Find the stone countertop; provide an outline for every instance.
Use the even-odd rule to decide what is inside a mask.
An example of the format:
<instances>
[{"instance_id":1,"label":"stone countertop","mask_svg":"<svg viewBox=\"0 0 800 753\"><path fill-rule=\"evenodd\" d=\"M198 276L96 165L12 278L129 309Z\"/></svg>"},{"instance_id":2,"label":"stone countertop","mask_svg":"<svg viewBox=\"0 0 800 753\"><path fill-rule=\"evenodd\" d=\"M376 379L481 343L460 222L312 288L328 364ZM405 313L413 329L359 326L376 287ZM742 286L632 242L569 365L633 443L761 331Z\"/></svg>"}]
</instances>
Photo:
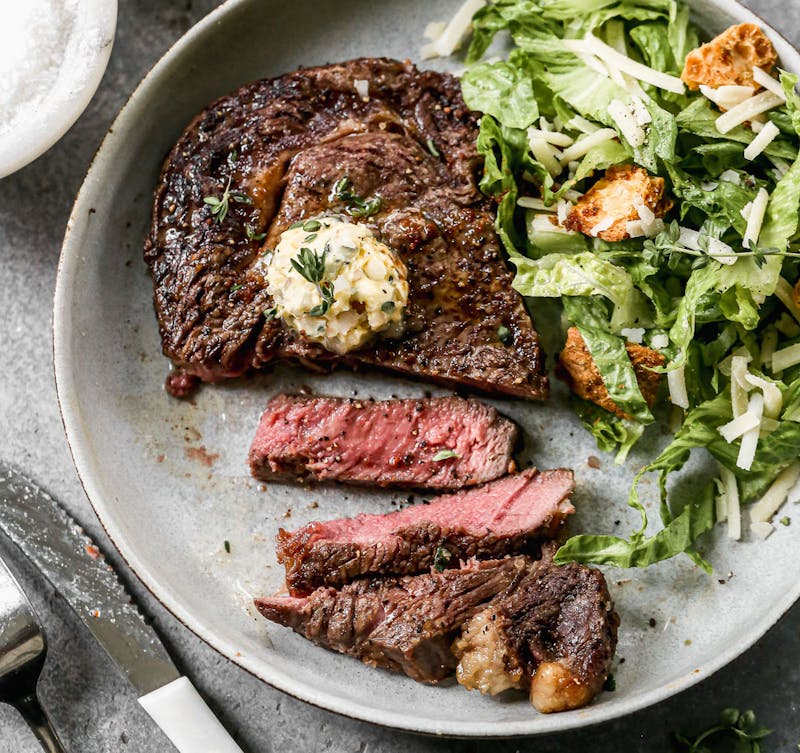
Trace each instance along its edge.
<instances>
[{"instance_id":1,"label":"stone countertop","mask_svg":"<svg viewBox=\"0 0 800 753\"><path fill-rule=\"evenodd\" d=\"M35 163L0 182L0 308L0 341L4 355L0 381L0 457L21 466L62 501L106 551L112 551L82 491L67 449L57 405L52 371L51 308L59 251L70 207L102 136L139 80L173 42L215 6L219 0L120 0L118 32L109 67L92 104L66 136ZM750 651L708 680L658 706L597 727L557 735L497 742L450 741L399 733L343 718L304 704L260 682L213 651L180 624L151 597L115 554L112 560L182 667L247 753L319 751L453 752L482 751L547 753L590 750L594 753L673 750L672 731L696 732L714 723L722 707L755 708L760 722L776 731L763 745L767 751L793 751L800 740L800 603ZM133 693L64 605L29 567L0 541L0 549L20 575L45 623L51 649L41 685L43 698L61 732L68 750L84 753L119 751L150 753L174 750L137 704ZM750 6L796 43L800 43L800 1L751 0ZM0 753L36 753L40 750L14 709L0 704Z\"/></svg>"}]
</instances>

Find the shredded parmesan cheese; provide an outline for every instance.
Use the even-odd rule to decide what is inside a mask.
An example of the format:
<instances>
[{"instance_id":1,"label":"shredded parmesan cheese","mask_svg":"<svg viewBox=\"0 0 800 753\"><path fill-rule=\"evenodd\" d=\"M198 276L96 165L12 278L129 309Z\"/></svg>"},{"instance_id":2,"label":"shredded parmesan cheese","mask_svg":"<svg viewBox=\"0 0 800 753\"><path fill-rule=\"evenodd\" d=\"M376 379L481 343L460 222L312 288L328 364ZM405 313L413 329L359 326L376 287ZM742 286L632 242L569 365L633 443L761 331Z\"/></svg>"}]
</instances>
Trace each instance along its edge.
<instances>
[{"instance_id":1,"label":"shredded parmesan cheese","mask_svg":"<svg viewBox=\"0 0 800 753\"><path fill-rule=\"evenodd\" d=\"M729 444L740 437L747 432L760 427L760 420L753 414L745 412L731 421L719 427L718 430L721 435Z\"/></svg>"},{"instance_id":2,"label":"shredded parmesan cheese","mask_svg":"<svg viewBox=\"0 0 800 753\"><path fill-rule=\"evenodd\" d=\"M777 345L778 334L776 329L769 327L764 333L762 337L760 355L760 359L762 366L772 369L772 358Z\"/></svg>"},{"instance_id":3,"label":"shredded parmesan cheese","mask_svg":"<svg viewBox=\"0 0 800 753\"><path fill-rule=\"evenodd\" d=\"M627 339L630 342L638 344L642 344L645 331L645 328L621 328L619 334Z\"/></svg>"},{"instance_id":4,"label":"shredded parmesan cheese","mask_svg":"<svg viewBox=\"0 0 800 753\"><path fill-rule=\"evenodd\" d=\"M721 115L715 120L716 128L720 133L725 134L737 126L783 103L781 98L769 91L764 91L750 97Z\"/></svg>"},{"instance_id":5,"label":"shredded parmesan cheese","mask_svg":"<svg viewBox=\"0 0 800 753\"><path fill-rule=\"evenodd\" d=\"M684 366L682 365L667 372L667 377L670 399L673 404L684 409L689 409L689 403L687 389L685 379L685 373Z\"/></svg>"},{"instance_id":6,"label":"shredded parmesan cheese","mask_svg":"<svg viewBox=\"0 0 800 753\"><path fill-rule=\"evenodd\" d=\"M599 233L604 231L611 227L614 222L614 218L610 216L607 216L595 224L590 230L590 235L593 237L597 237Z\"/></svg>"},{"instance_id":7,"label":"shredded parmesan cheese","mask_svg":"<svg viewBox=\"0 0 800 753\"><path fill-rule=\"evenodd\" d=\"M796 461L780 473L764 495L750 510L750 518L752 522L768 522L784 503L789 493L800 478L800 461Z\"/></svg>"},{"instance_id":8,"label":"shredded parmesan cheese","mask_svg":"<svg viewBox=\"0 0 800 753\"><path fill-rule=\"evenodd\" d=\"M774 528L770 523L760 522L753 522L750 526L752 532L762 541L767 539L773 532Z\"/></svg>"},{"instance_id":9,"label":"shredded parmesan cheese","mask_svg":"<svg viewBox=\"0 0 800 753\"><path fill-rule=\"evenodd\" d=\"M779 81L758 66L754 66L752 72L753 80L760 85L780 98L785 102L786 100L785 94Z\"/></svg>"},{"instance_id":10,"label":"shredded parmesan cheese","mask_svg":"<svg viewBox=\"0 0 800 753\"><path fill-rule=\"evenodd\" d=\"M424 37L429 40L434 40L442 35L446 27L446 23L441 21L427 23L423 33Z\"/></svg>"},{"instance_id":11,"label":"shredded parmesan cheese","mask_svg":"<svg viewBox=\"0 0 800 753\"><path fill-rule=\"evenodd\" d=\"M741 177L739 173L732 169L728 169L723 172L719 175L719 180L732 183L736 185L741 185Z\"/></svg>"},{"instance_id":12,"label":"shredded parmesan cheese","mask_svg":"<svg viewBox=\"0 0 800 753\"><path fill-rule=\"evenodd\" d=\"M570 120L565 123L565 127L574 130L582 132L586 134L591 134L601 129L601 126L595 124L580 115L575 115Z\"/></svg>"},{"instance_id":13,"label":"shredded parmesan cheese","mask_svg":"<svg viewBox=\"0 0 800 753\"><path fill-rule=\"evenodd\" d=\"M551 175L556 176L562 172L562 167L557 158L555 149L548 142L541 138L532 138L529 142L532 152L536 160L540 162Z\"/></svg>"},{"instance_id":14,"label":"shredded parmesan cheese","mask_svg":"<svg viewBox=\"0 0 800 753\"><path fill-rule=\"evenodd\" d=\"M669 339L668 335L664 334L657 334L652 337L650 344L652 348L657 349L662 349L668 347L669 343Z\"/></svg>"},{"instance_id":15,"label":"shredded parmesan cheese","mask_svg":"<svg viewBox=\"0 0 800 753\"><path fill-rule=\"evenodd\" d=\"M752 160L762 153L767 146L778 136L780 132L777 126L772 121L768 121L761 129L756 136L744 150L744 156L746 160Z\"/></svg>"},{"instance_id":16,"label":"shredded parmesan cheese","mask_svg":"<svg viewBox=\"0 0 800 753\"><path fill-rule=\"evenodd\" d=\"M614 121L619 131L630 144L634 147L642 146L645 140L645 132L643 127L637 123L631 110L627 105L620 100L616 99L609 104L607 109L609 114Z\"/></svg>"},{"instance_id":17,"label":"shredded parmesan cheese","mask_svg":"<svg viewBox=\"0 0 800 753\"><path fill-rule=\"evenodd\" d=\"M537 129L533 127L529 127L527 133L529 140L536 138L540 138L553 145L564 147L570 146L575 140L566 134L560 133L556 131Z\"/></svg>"},{"instance_id":18,"label":"shredded parmesan cheese","mask_svg":"<svg viewBox=\"0 0 800 753\"><path fill-rule=\"evenodd\" d=\"M728 537L734 540L739 540L741 537L741 520L739 496L737 483L735 475L727 468L722 467L720 473L724 490L724 494L727 505Z\"/></svg>"},{"instance_id":19,"label":"shredded parmesan cheese","mask_svg":"<svg viewBox=\"0 0 800 753\"><path fill-rule=\"evenodd\" d=\"M746 432L742 437L739 452L737 457L736 466L745 470L750 470L754 459L759 437L759 429L755 428ZM759 393L755 393L749 397L747 412L754 414L760 426L763 413L763 406L764 402L763 395Z\"/></svg>"},{"instance_id":20,"label":"shredded parmesan cheese","mask_svg":"<svg viewBox=\"0 0 800 753\"><path fill-rule=\"evenodd\" d=\"M773 372L779 372L796 365L800 363L800 343L775 351L772 357L772 366Z\"/></svg>"},{"instance_id":21,"label":"shredded parmesan cheese","mask_svg":"<svg viewBox=\"0 0 800 753\"><path fill-rule=\"evenodd\" d=\"M646 236L643 224L641 220L632 220L626 222L626 232L630 238L637 238Z\"/></svg>"},{"instance_id":22,"label":"shredded parmesan cheese","mask_svg":"<svg viewBox=\"0 0 800 753\"><path fill-rule=\"evenodd\" d=\"M425 59L436 57L446 57L452 54L460 45L471 26L471 20L474 14L486 4L486 0L465 0L465 1L439 35L428 44L424 46L420 55ZM427 30L431 29L430 24Z\"/></svg>"},{"instance_id":23,"label":"shredded parmesan cheese","mask_svg":"<svg viewBox=\"0 0 800 753\"><path fill-rule=\"evenodd\" d=\"M745 248L752 249L757 244L766 210L769 199L769 195L765 188L761 187L752 203L750 209L746 218L747 224L742 243Z\"/></svg>"},{"instance_id":24,"label":"shredded parmesan cheese","mask_svg":"<svg viewBox=\"0 0 800 753\"><path fill-rule=\"evenodd\" d=\"M586 155L591 149L599 145L617 138L617 134L616 130L609 128L598 129L575 142L564 150L561 159L562 164L567 164Z\"/></svg>"},{"instance_id":25,"label":"shredded parmesan cheese","mask_svg":"<svg viewBox=\"0 0 800 753\"><path fill-rule=\"evenodd\" d=\"M369 101L369 81L365 79L354 79L354 87L356 91L360 97L364 102Z\"/></svg>"},{"instance_id":26,"label":"shredded parmesan cheese","mask_svg":"<svg viewBox=\"0 0 800 753\"><path fill-rule=\"evenodd\" d=\"M563 40L568 50L596 56L607 65L611 65L640 81L674 93L684 94L684 84L680 78L656 70L636 61L625 55L620 53L588 32L584 40Z\"/></svg>"},{"instance_id":27,"label":"shredded parmesan cheese","mask_svg":"<svg viewBox=\"0 0 800 753\"><path fill-rule=\"evenodd\" d=\"M708 99L722 109L729 110L754 95L754 88L749 86L735 85L724 85L716 88L701 84L699 88L700 92Z\"/></svg>"},{"instance_id":28,"label":"shredded parmesan cheese","mask_svg":"<svg viewBox=\"0 0 800 753\"><path fill-rule=\"evenodd\" d=\"M780 414L783 402L782 394L779 388L774 383L749 373L745 373L745 380L752 386L762 390L764 397L764 416L768 418L777 419Z\"/></svg>"}]
</instances>

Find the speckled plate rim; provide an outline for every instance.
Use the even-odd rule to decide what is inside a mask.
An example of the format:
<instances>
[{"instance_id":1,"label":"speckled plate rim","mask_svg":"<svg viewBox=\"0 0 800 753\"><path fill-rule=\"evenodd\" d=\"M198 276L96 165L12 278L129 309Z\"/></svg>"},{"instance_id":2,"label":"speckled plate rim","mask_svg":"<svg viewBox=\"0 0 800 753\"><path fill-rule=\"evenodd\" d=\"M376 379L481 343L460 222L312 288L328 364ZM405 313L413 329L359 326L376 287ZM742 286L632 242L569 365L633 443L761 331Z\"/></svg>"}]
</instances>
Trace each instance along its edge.
<instances>
[{"instance_id":1,"label":"speckled plate rim","mask_svg":"<svg viewBox=\"0 0 800 753\"><path fill-rule=\"evenodd\" d=\"M593 725L627 715L663 701L707 678L743 653L776 624L800 597L800 581L768 610L725 651L713 656L676 680L649 691L610 705L591 706L570 714L537 715L529 721L466 722L446 720L435 724L399 711L388 712L343 699L297 681L289 674L239 654L235 645L205 627L183 605L179 596L160 582L145 558L130 545L105 501L101 490L99 461L93 452L87 429L76 410L77 392L69 343L71 328L70 297L75 281L90 209L103 189L103 173L139 117L145 117L149 92L158 88L173 66L179 66L183 51L213 34L216 26L225 15L253 0L228 0L193 27L170 48L137 87L107 133L92 163L75 201L69 220L58 266L53 315L53 346L55 379L59 405L70 451L82 486L103 528L130 568L160 603L191 631L226 658L277 689L315 706L352 718L392 728L425 734L466 738L477 737L497 738L546 734ZM782 63L800 72L800 53L766 22L734 0L707 0L709 5L733 15L741 22L756 23L766 30L777 47Z\"/></svg>"}]
</instances>

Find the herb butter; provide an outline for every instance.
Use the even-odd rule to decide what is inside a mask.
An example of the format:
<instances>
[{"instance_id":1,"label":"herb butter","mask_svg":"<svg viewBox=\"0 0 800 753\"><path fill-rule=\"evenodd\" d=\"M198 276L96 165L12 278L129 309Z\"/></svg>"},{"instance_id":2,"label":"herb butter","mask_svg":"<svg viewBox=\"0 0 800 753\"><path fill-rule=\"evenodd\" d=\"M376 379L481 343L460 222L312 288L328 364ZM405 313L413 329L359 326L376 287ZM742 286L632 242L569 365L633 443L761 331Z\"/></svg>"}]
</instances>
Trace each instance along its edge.
<instances>
[{"instance_id":1,"label":"herb butter","mask_svg":"<svg viewBox=\"0 0 800 753\"><path fill-rule=\"evenodd\" d=\"M282 233L276 248L261 258L267 283L267 290L274 302L274 314L307 340L319 343L332 352L342 354L364 346L378 334L391 338L401 336L408 295L407 268L392 249L376 238L367 226L330 215L297 223Z\"/></svg>"}]
</instances>

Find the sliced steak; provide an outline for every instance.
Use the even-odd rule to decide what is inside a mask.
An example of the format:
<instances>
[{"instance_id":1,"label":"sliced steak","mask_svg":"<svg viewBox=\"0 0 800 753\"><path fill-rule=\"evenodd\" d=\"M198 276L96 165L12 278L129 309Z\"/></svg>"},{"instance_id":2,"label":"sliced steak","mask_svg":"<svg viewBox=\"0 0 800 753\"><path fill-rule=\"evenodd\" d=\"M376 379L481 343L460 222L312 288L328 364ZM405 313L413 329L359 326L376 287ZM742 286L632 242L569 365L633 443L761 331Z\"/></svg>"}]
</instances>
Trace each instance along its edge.
<instances>
[{"instance_id":1,"label":"sliced steak","mask_svg":"<svg viewBox=\"0 0 800 753\"><path fill-rule=\"evenodd\" d=\"M433 564L457 566L459 562L472 557L486 559L527 550L536 552L540 541L555 535L565 519L574 509L568 499L574 487L572 471L564 469L540 472L530 469L497 480L475 489L438 497L428 505L416 505L388 514L367 514L325 522L313 522L292 533L280 529L277 539L277 557L286 569L288 587L293 594L304 594L321 585L340 585L362 576L380 574L411 574L430 570Z\"/></svg>"},{"instance_id":2,"label":"sliced steak","mask_svg":"<svg viewBox=\"0 0 800 753\"><path fill-rule=\"evenodd\" d=\"M489 481L508 472L517 428L493 408L477 401L454 397L380 401L279 395L271 400L261 418L248 456L252 475L262 480L312 478L317 480L430 489L456 489Z\"/></svg>"},{"instance_id":3,"label":"sliced steak","mask_svg":"<svg viewBox=\"0 0 800 753\"><path fill-rule=\"evenodd\" d=\"M527 557L516 557L500 561L470 562L461 569L399 578L363 579L345 586L340 590L328 587L319 588L306 598L274 597L257 599L255 603L261 614L269 620L291 628L304 637L326 648L357 657L367 664L403 672L416 681L434 683L452 675L457 662L451 651L452 640L464 623L484 605L499 595L511 590L532 563Z\"/></svg>"},{"instance_id":4,"label":"sliced steak","mask_svg":"<svg viewBox=\"0 0 800 753\"><path fill-rule=\"evenodd\" d=\"M547 397L548 383L537 335L505 263L494 227L493 205L476 187L481 165L476 149L477 116L465 107L457 78L446 74L418 71L413 65L385 59L364 59L309 69L249 84L212 104L191 122L166 159L155 194L152 227L145 245L145 258L153 276L155 305L164 352L184 376L214 381L265 368L276 360L291 360L315 368L367 364L450 385L465 385L491 392L539 399ZM283 231L296 220L347 208L331 194L333 186L344 176L350 179L353 192L363 198L380 197L380 211L364 220L378 237L394 249L407 266L410 292L404 336L396 340L380 339L359 350L340 357L302 339L278 320L263 316L272 306L259 265L254 264L264 245L272 249ZM221 223L204 198L223 196L227 185L231 199ZM185 395L187 380L173 377L167 384ZM364 99L354 86L357 80L368 82L369 97Z\"/></svg>"},{"instance_id":5,"label":"sliced steak","mask_svg":"<svg viewBox=\"0 0 800 753\"><path fill-rule=\"evenodd\" d=\"M616 645L619 620L601 572L576 563L558 566L544 560L536 564L507 598L499 599L471 619L460 638L455 641L453 649L459 660L457 679L464 687L494 694L511 687L529 690L532 705L546 713L577 708L586 705L602 688L607 678Z\"/></svg>"}]
</instances>

